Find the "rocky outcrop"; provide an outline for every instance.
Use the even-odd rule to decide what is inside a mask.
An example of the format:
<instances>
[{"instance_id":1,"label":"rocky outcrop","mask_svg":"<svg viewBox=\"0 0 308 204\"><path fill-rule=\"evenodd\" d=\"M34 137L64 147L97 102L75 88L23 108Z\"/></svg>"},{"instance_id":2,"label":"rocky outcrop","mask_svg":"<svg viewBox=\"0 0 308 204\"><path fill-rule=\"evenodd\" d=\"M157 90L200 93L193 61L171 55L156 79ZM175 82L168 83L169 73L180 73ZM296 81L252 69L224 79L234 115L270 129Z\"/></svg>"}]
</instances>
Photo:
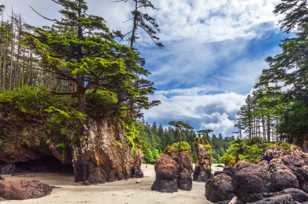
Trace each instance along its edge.
<instances>
[{"instance_id":1,"label":"rocky outcrop","mask_svg":"<svg viewBox=\"0 0 308 204\"><path fill-rule=\"evenodd\" d=\"M211 169L211 163L212 165L211 158L211 154L209 149L206 145L200 144L198 144L197 149L197 163L194 171L193 178L196 181L205 182L212 176Z\"/></svg>"},{"instance_id":2,"label":"rocky outcrop","mask_svg":"<svg viewBox=\"0 0 308 204\"><path fill-rule=\"evenodd\" d=\"M222 202L231 200L234 196L234 188L232 182L232 177L227 174L223 172L219 172L213 177L207 181L206 186L206 198L211 201L214 202Z\"/></svg>"},{"instance_id":3,"label":"rocky outcrop","mask_svg":"<svg viewBox=\"0 0 308 204\"><path fill-rule=\"evenodd\" d=\"M7 200L22 200L38 198L43 197L51 193L52 189L49 185L41 183L42 182L36 181L27 181L25 180L11 181L4 179L5 180L0 180L0 197Z\"/></svg>"},{"instance_id":4,"label":"rocky outcrop","mask_svg":"<svg viewBox=\"0 0 308 204\"><path fill-rule=\"evenodd\" d=\"M2 174L11 174L14 168L7 168L11 165L15 166L14 171L58 171L67 170L75 175L76 182L80 182L86 184L94 184L142 176L141 165L142 156L141 152L137 152L135 158L130 145L125 135L125 128L120 124L104 120L98 121L90 120L84 126L84 135L79 138L83 138L78 148L63 143L63 141L57 141L58 138L52 137L52 133L47 132L44 128L44 124L40 120L36 121L29 120L28 122L11 122L17 120L16 118L12 119L8 117L0 117L0 133L6 136L0 152L0 170Z\"/></svg>"},{"instance_id":5,"label":"rocky outcrop","mask_svg":"<svg viewBox=\"0 0 308 204\"><path fill-rule=\"evenodd\" d=\"M156 179L152 187L152 190L163 192L175 192L179 189L188 191L192 189L192 174L193 170L190 155L188 152L183 151L179 152L173 152L168 154L164 154L159 157L156 162L155 167L156 175Z\"/></svg>"},{"instance_id":6,"label":"rocky outcrop","mask_svg":"<svg viewBox=\"0 0 308 204\"><path fill-rule=\"evenodd\" d=\"M173 160L170 156L166 154L162 154L157 160L155 166L156 178L154 183L152 186L152 190L162 192L172 193L173 192L177 192L178 188L177 178L178 166L178 165L175 160Z\"/></svg>"},{"instance_id":7,"label":"rocky outcrop","mask_svg":"<svg viewBox=\"0 0 308 204\"><path fill-rule=\"evenodd\" d=\"M87 135L83 141L81 151L74 150L74 166L75 182L82 182L86 184L92 184L116 181L117 180L126 179L134 177L135 161L132 155L131 149L120 127L118 127L107 121L92 121L87 124L86 131ZM136 164L140 166L140 163Z\"/></svg>"},{"instance_id":8,"label":"rocky outcrop","mask_svg":"<svg viewBox=\"0 0 308 204\"><path fill-rule=\"evenodd\" d=\"M214 178L209 181L206 186L206 193L208 200L215 202L223 200L221 199L215 199L219 196L212 196L217 189L217 185L213 185L213 181L218 181L223 182L232 180L232 184L234 195L238 198L239 202L246 203L266 203L270 204L281 203L297 203L308 202L307 185L308 180L307 173L308 155L298 149L295 149L289 152L280 151L275 149L273 150L268 150L264 156L265 160L261 161L256 164L245 162L240 162L230 169L223 170L230 176L230 178L221 178L219 174L214 176Z\"/></svg>"},{"instance_id":9,"label":"rocky outcrop","mask_svg":"<svg viewBox=\"0 0 308 204\"><path fill-rule=\"evenodd\" d=\"M190 191L192 188L192 175L193 171L192 162L189 154L185 152L180 152L177 156L175 160L177 162L178 166L178 173L177 171L178 177L177 175L178 183L178 188L182 190Z\"/></svg>"}]
</instances>

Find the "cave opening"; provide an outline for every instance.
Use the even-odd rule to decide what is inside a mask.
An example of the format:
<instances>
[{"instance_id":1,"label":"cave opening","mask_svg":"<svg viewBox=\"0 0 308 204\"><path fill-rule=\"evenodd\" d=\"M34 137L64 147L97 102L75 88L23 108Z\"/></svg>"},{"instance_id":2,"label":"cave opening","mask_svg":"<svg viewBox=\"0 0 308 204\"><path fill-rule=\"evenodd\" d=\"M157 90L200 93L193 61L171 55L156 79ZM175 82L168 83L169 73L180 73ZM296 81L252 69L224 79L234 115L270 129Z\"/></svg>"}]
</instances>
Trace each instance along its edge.
<instances>
[{"instance_id":1,"label":"cave opening","mask_svg":"<svg viewBox=\"0 0 308 204\"><path fill-rule=\"evenodd\" d=\"M15 169L15 173L23 173L27 172L42 173L58 173L73 174L73 168L72 164L64 164L52 156L44 156L42 158L25 162L18 162L13 164Z\"/></svg>"}]
</instances>

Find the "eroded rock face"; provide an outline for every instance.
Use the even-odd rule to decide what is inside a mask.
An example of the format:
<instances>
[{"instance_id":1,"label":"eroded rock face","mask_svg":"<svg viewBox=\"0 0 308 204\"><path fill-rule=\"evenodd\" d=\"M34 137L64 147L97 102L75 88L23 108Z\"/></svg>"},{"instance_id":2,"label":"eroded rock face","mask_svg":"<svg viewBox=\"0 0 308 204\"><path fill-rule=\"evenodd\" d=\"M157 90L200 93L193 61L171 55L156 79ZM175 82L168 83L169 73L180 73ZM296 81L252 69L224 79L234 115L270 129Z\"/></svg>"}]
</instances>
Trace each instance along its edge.
<instances>
[{"instance_id":1,"label":"eroded rock face","mask_svg":"<svg viewBox=\"0 0 308 204\"><path fill-rule=\"evenodd\" d=\"M162 154L157 160L155 166L156 178L154 183L152 186L152 190L158 191L161 192L169 192L167 193L177 192L178 188L177 177L178 169L178 165L175 160L173 160L170 156L166 154Z\"/></svg>"},{"instance_id":2,"label":"eroded rock face","mask_svg":"<svg viewBox=\"0 0 308 204\"><path fill-rule=\"evenodd\" d=\"M144 176L141 168L142 163L143 155L142 151L139 149L138 149L135 154L134 162L133 173L133 177L138 178L142 178Z\"/></svg>"},{"instance_id":3,"label":"eroded rock face","mask_svg":"<svg viewBox=\"0 0 308 204\"><path fill-rule=\"evenodd\" d=\"M308 202L307 187L308 176L307 159L307 154L297 149L295 149L290 152L285 152L277 150L268 150L264 156L264 160L257 163L258 164L253 164L246 162L239 162L233 168L223 170L230 177L215 175L207 184L206 194L207 198L214 202L222 200L224 198L219 198L220 194L217 195L218 199L214 196L216 191L224 192L221 190L217 190L218 188L214 181L229 182L231 177L231 184L234 189L234 193L240 202L245 203L269 204L294 203L299 203Z\"/></svg>"},{"instance_id":4,"label":"eroded rock face","mask_svg":"<svg viewBox=\"0 0 308 204\"><path fill-rule=\"evenodd\" d=\"M178 165L178 185L179 189L189 191L192 189L192 175L193 171L192 162L189 154L185 152L180 152L176 161Z\"/></svg>"},{"instance_id":5,"label":"eroded rock face","mask_svg":"<svg viewBox=\"0 0 308 204\"><path fill-rule=\"evenodd\" d=\"M197 163L194 171L193 178L196 181L205 182L212 176L211 169L211 164L212 164L211 160L211 156L209 150L203 145L199 144L197 148Z\"/></svg>"},{"instance_id":6,"label":"eroded rock face","mask_svg":"<svg viewBox=\"0 0 308 204\"><path fill-rule=\"evenodd\" d=\"M5 180L0 180L0 197L5 199L8 200L23 200L37 198L43 197L51 193L52 189L49 185L41 183L42 182L36 181L27 181L23 180L15 181L11 181L4 179Z\"/></svg>"},{"instance_id":7,"label":"eroded rock face","mask_svg":"<svg viewBox=\"0 0 308 204\"><path fill-rule=\"evenodd\" d=\"M205 194L207 199L212 202L222 202L231 200L234 196L234 189L231 176L230 176L223 172L220 172L213 177L207 181L206 186L206 192Z\"/></svg>"},{"instance_id":8,"label":"eroded rock face","mask_svg":"<svg viewBox=\"0 0 308 204\"><path fill-rule=\"evenodd\" d=\"M6 136L5 147L0 150L0 173L6 174L12 172L8 165L15 165L15 171L33 171L37 172L58 170L61 165L65 170L68 169L70 173L74 173L76 181L86 184L94 184L142 176L141 165L142 156L138 151L134 159L129 143L123 134L123 128L118 124L104 120L98 121L90 121L84 126L85 132L79 148L73 147L66 143L65 148L61 148L53 140L52 136L48 135L44 129L42 124L38 122L34 127L35 120L23 124L11 122L16 119L0 117L0 132Z\"/></svg>"},{"instance_id":9,"label":"eroded rock face","mask_svg":"<svg viewBox=\"0 0 308 204\"><path fill-rule=\"evenodd\" d=\"M131 153L131 149L124 136L120 130L122 129L107 121L90 121L86 128L87 135L86 139L82 143L82 148L81 153L75 150L74 164L75 182L82 182L86 184L92 184L115 181L118 180L132 178L136 163ZM136 165L141 165L138 161Z\"/></svg>"}]
</instances>

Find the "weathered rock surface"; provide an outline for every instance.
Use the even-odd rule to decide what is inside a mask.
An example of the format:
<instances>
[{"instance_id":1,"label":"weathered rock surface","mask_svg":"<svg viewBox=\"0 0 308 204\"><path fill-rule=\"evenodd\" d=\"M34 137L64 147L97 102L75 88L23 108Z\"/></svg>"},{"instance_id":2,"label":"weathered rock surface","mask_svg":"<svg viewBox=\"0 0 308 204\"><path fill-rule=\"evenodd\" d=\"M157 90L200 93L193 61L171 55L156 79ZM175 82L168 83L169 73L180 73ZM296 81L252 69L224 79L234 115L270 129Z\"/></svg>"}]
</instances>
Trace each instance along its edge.
<instances>
[{"instance_id":1,"label":"weathered rock surface","mask_svg":"<svg viewBox=\"0 0 308 204\"><path fill-rule=\"evenodd\" d=\"M192 176L193 170L191 158L189 153L184 151L179 152L170 152L166 154L161 155L159 159L156 162L155 168L156 174L156 179L151 189L162 192L175 192L179 189L189 191L192 189Z\"/></svg>"},{"instance_id":2,"label":"weathered rock surface","mask_svg":"<svg viewBox=\"0 0 308 204\"><path fill-rule=\"evenodd\" d=\"M133 177L138 178L142 178L144 175L141 169L142 162L143 156L143 154L141 150L139 149L138 149L135 154L134 164L133 171Z\"/></svg>"},{"instance_id":3,"label":"weathered rock surface","mask_svg":"<svg viewBox=\"0 0 308 204\"><path fill-rule=\"evenodd\" d=\"M219 172L221 173L218 173L213 177L207 181L206 186L206 192L205 194L207 199L213 202L225 202L231 200L234 196L234 189L231 176L230 176L223 172Z\"/></svg>"},{"instance_id":4,"label":"weathered rock surface","mask_svg":"<svg viewBox=\"0 0 308 204\"><path fill-rule=\"evenodd\" d=\"M89 121L85 126L85 138L78 149L72 147L68 145L64 148L59 148L56 142L53 142L52 135L47 134L39 120L20 123L15 122L17 118L0 117L0 133L6 136L5 146L0 150L0 174L10 174L14 171L34 171L38 172L43 171L67 171L74 173L76 182L81 182L85 184L94 184L142 176L141 165L142 155L136 154L135 159L132 155L131 148L124 134L123 128L113 122L104 120L100 121ZM15 169L11 168L10 165L15 165ZM21 141L19 138L23 138Z\"/></svg>"},{"instance_id":5,"label":"weathered rock surface","mask_svg":"<svg viewBox=\"0 0 308 204\"><path fill-rule=\"evenodd\" d=\"M86 129L87 135L87 139L83 141L81 153L75 151L74 163L75 181L78 182L82 182L86 184L92 184L110 182L134 177L133 172L135 168L135 162L131 153L131 149L125 137L120 130L122 129L107 121L90 121Z\"/></svg>"},{"instance_id":6,"label":"weathered rock surface","mask_svg":"<svg viewBox=\"0 0 308 204\"><path fill-rule=\"evenodd\" d=\"M190 156L191 155L187 152L182 151L182 152L175 153L172 155L174 160L177 162L178 168L177 176L178 184L178 188L182 190L186 190L188 191L192 189L192 175L193 171L192 162Z\"/></svg>"},{"instance_id":7,"label":"weathered rock surface","mask_svg":"<svg viewBox=\"0 0 308 204\"><path fill-rule=\"evenodd\" d=\"M178 165L175 160L173 160L170 156L166 154L162 154L157 160L155 166L156 178L154 183L152 186L152 190L158 191L161 192L169 192L167 193L177 192L178 188L177 178L178 166Z\"/></svg>"},{"instance_id":8,"label":"weathered rock surface","mask_svg":"<svg viewBox=\"0 0 308 204\"><path fill-rule=\"evenodd\" d=\"M295 203L301 203L308 202L307 185L308 180L307 173L308 173L307 169L308 155L298 149L295 149L290 152L285 152L273 149L275 150L268 150L264 156L264 160L256 164L252 164L247 162L240 162L230 169L226 169L224 170L230 177L221 178L221 175L215 175L207 184L206 195L209 200L215 202L220 201L224 198L219 198L219 193L216 197L214 192L218 190L217 185L213 185L213 181L222 180L228 181L234 189L234 194L239 200L239 202L246 203L268 204Z\"/></svg>"},{"instance_id":9,"label":"weathered rock surface","mask_svg":"<svg viewBox=\"0 0 308 204\"><path fill-rule=\"evenodd\" d=\"M197 151L197 163L194 171L193 178L196 181L205 182L212 176L211 169L211 164L212 164L211 160L211 156L209 150L204 145L200 144L198 144Z\"/></svg>"},{"instance_id":10,"label":"weathered rock surface","mask_svg":"<svg viewBox=\"0 0 308 204\"><path fill-rule=\"evenodd\" d=\"M41 183L42 182L36 181L27 181L23 180L15 181L9 181L5 179L4 180L0 180L0 197L5 199L8 200L21 200L39 198L47 195L51 193L52 189L49 185Z\"/></svg>"}]
</instances>

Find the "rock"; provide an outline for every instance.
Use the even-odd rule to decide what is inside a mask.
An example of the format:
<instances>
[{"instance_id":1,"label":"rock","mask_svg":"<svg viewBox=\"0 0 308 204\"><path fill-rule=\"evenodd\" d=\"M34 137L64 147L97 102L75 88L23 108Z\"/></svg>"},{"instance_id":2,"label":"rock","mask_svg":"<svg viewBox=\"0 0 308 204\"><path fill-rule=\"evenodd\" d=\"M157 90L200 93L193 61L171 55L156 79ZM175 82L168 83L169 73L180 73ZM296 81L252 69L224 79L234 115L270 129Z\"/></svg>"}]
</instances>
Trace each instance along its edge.
<instances>
[{"instance_id":1,"label":"rock","mask_svg":"<svg viewBox=\"0 0 308 204\"><path fill-rule=\"evenodd\" d=\"M232 182L232 178L228 175L224 173L219 173L207 181L206 186L206 197L209 201L214 202L228 201L232 199L234 196L234 188Z\"/></svg>"},{"instance_id":2,"label":"rock","mask_svg":"<svg viewBox=\"0 0 308 204\"><path fill-rule=\"evenodd\" d=\"M197 163L194 171L193 178L196 181L205 182L212 176L211 169L211 156L208 148L205 147L207 146L200 144L198 144L197 151Z\"/></svg>"},{"instance_id":3,"label":"rock","mask_svg":"<svg viewBox=\"0 0 308 204\"><path fill-rule=\"evenodd\" d=\"M287 194L291 195L294 200L300 202L307 202L308 200L308 194L305 192L299 189L293 188L288 188L290 189L286 189L279 193L282 194Z\"/></svg>"},{"instance_id":4,"label":"rock","mask_svg":"<svg viewBox=\"0 0 308 204\"><path fill-rule=\"evenodd\" d=\"M0 165L0 174L3 175L12 175L16 172L15 171L16 168L14 164L2 164L4 165Z\"/></svg>"},{"instance_id":5,"label":"rock","mask_svg":"<svg viewBox=\"0 0 308 204\"><path fill-rule=\"evenodd\" d=\"M85 182L92 184L102 183L131 178L134 177L133 171L136 163L131 153L131 149L126 138L122 133L122 128L111 122L103 120L101 121L88 121L85 132L85 140L81 142L81 149L75 149L73 155L75 181L84 183Z\"/></svg>"},{"instance_id":6,"label":"rock","mask_svg":"<svg viewBox=\"0 0 308 204\"><path fill-rule=\"evenodd\" d=\"M9 181L5 179L6 180L0 180L0 197L1 197L7 200L23 200L28 199L39 198L47 195L51 193L52 189L53 188L48 185L42 183L38 181L28 181L24 180L14 181Z\"/></svg>"},{"instance_id":7,"label":"rock","mask_svg":"<svg viewBox=\"0 0 308 204\"><path fill-rule=\"evenodd\" d=\"M269 175L268 174L268 164L264 162L265 163L259 164L261 165L253 164L248 164L250 165L244 164L247 166L243 167L242 165L240 169L234 169L235 173L233 178L233 182L236 196L244 203L257 201L263 198L262 194L268 190Z\"/></svg>"},{"instance_id":8,"label":"rock","mask_svg":"<svg viewBox=\"0 0 308 204\"><path fill-rule=\"evenodd\" d=\"M169 192L167 193L177 192L178 188L177 176L178 170L178 165L175 160L173 160L170 156L166 154L162 154L157 160L155 165L156 179L153 185L152 186L152 190L162 192Z\"/></svg>"},{"instance_id":9,"label":"rock","mask_svg":"<svg viewBox=\"0 0 308 204\"><path fill-rule=\"evenodd\" d=\"M271 186L271 191L280 191L287 188L299 188L299 182L297 178L293 173L291 169L290 169L286 166L282 164L273 162L276 160L272 160L270 164L271 176L270 180Z\"/></svg>"},{"instance_id":10,"label":"rock","mask_svg":"<svg viewBox=\"0 0 308 204\"><path fill-rule=\"evenodd\" d=\"M247 204L298 204L292 197L291 195L287 194L282 194L284 195L279 195L267 198L265 198L256 202L250 203Z\"/></svg>"},{"instance_id":11,"label":"rock","mask_svg":"<svg viewBox=\"0 0 308 204\"><path fill-rule=\"evenodd\" d=\"M275 149L271 150L267 150L264 156L264 160L254 164L242 161L237 163L232 169L224 169L224 173L232 177L232 181L234 189L234 193L238 198L240 202L247 203L256 203L260 204L267 203L271 204L278 203L299 203L308 202L307 190L308 184L308 177L307 154L296 148L288 152Z\"/></svg>"},{"instance_id":12,"label":"rock","mask_svg":"<svg viewBox=\"0 0 308 204\"><path fill-rule=\"evenodd\" d=\"M127 137L123 134L126 130L121 124L107 120L89 120L84 123L84 133L80 137L82 140L78 148L65 143L65 148L61 148L58 143L60 141L54 141L55 138L52 131L46 131L46 127L43 119L37 118L30 118L23 123L17 122L15 116L11 115L4 117L0 117L0 127L1 133L5 136L6 140L5 145L1 146L0 159L0 163L9 164L15 164L17 172L24 171L45 171L54 170L58 171L67 170L75 175L75 181L83 183L93 184L119 180L142 176L142 172L140 167L142 156L138 155L135 159L131 154L132 150ZM56 161L56 165L50 163Z\"/></svg>"},{"instance_id":13,"label":"rock","mask_svg":"<svg viewBox=\"0 0 308 204\"><path fill-rule=\"evenodd\" d=\"M177 171L178 176L177 177L178 181L178 185L179 189L188 191L192 189L192 175L193 171L192 162L190 156L191 155L187 152L180 152L177 156L178 158L176 159L178 167L178 173Z\"/></svg>"},{"instance_id":14,"label":"rock","mask_svg":"<svg viewBox=\"0 0 308 204\"><path fill-rule=\"evenodd\" d=\"M144 176L142 171L141 169L143 154L141 150L139 149L138 149L135 154L135 161L132 174L133 174L133 177L138 178L143 178L143 176Z\"/></svg>"},{"instance_id":15,"label":"rock","mask_svg":"<svg viewBox=\"0 0 308 204\"><path fill-rule=\"evenodd\" d=\"M192 172L188 171L190 170L184 169L183 170L179 172L178 177L178 188L182 190L190 191L192 188Z\"/></svg>"}]
</instances>

